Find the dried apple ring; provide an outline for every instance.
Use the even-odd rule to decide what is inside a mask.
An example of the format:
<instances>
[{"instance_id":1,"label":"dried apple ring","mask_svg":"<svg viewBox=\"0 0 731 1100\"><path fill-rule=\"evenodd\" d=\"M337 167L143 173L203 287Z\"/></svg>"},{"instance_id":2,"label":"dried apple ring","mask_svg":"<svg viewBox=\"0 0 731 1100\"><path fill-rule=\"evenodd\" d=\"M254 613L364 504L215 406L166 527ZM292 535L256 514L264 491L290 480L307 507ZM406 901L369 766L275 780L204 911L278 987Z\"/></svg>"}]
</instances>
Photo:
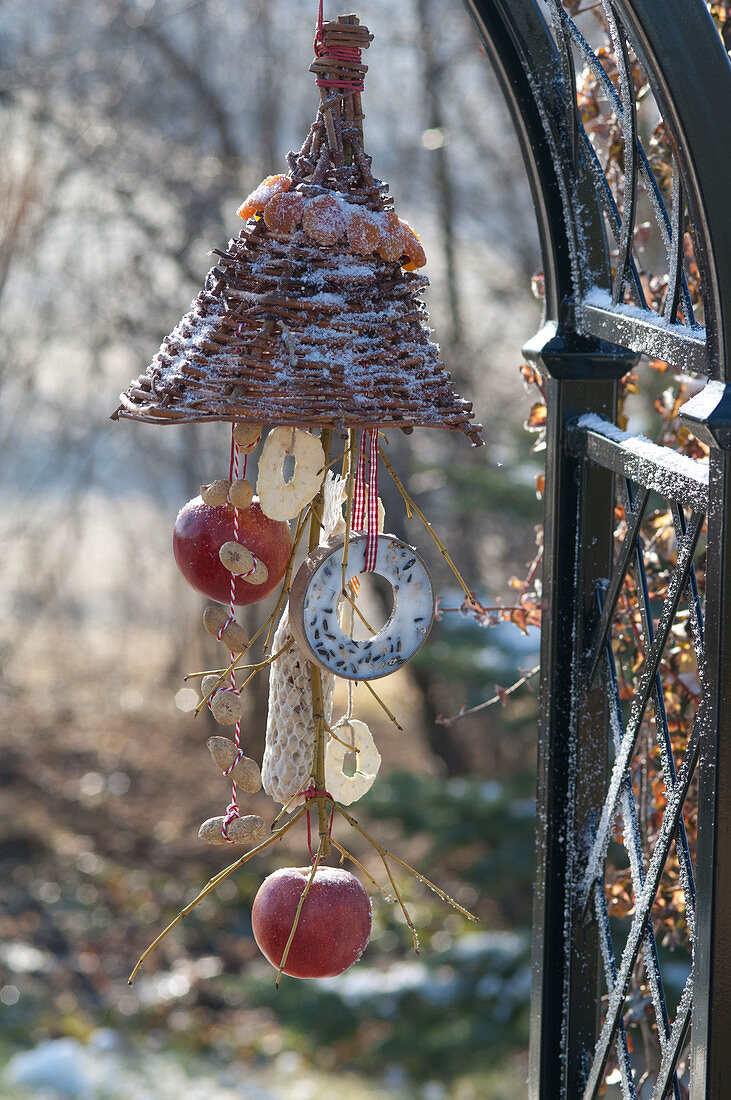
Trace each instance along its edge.
<instances>
[{"instance_id":1,"label":"dried apple ring","mask_svg":"<svg viewBox=\"0 0 731 1100\"><path fill-rule=\"evenodd\" d=\"M404 253L408 256L409 262L403 266L407 270L415 270L426 265L426 255L418 235L408 223L401 221L402 231L403 229Z\"/></svg>"},{"instance_id":2,"label":"dried apple ring","mask_svg":"<svg viewBox=\"0 0 731 1100\"><path fill-rule=\"evenodd\" d=\"M265 178L246 198L236 213L245 220L253 215L261 212L275 195L288 191L291 186L291 179L285 175L273 175Z\"/></svg>"},{"instance_id":3,"label":"dried apple ring","mask_svg":"<svg viewBox=\"0 0 731 1100\"><path fill-rule=\"evenodd\" d=\"M305 206L302 218L302 226L306 233L315 240L322 244L329 245L334 244L342 238L346 231L346 219L340 202L328 194L318 196L308 201Z\"/></svg>"},{"instance_id":4,"label":"dried apple ring","mask_svg":"<svg viewBox=\"0 0 731 1100\"><path fill-rule=\"evenodd\" d=\"M348 220L347 231L348 240L353 251L366 256L377 251L381 240L381 231L377 219L370 211L354 208Z\"/></svg>"},{"instance_id":5,"label":"dried apple ring","mask_svg":"<svg viewBox=\"0 0 731 1100\"><path fill-rule=\"evenodd\" d=\"M268 518L279 520L288 520L298 515L302 508L311 501L320 488L325 472L325 455L319 439L308 432L297 428L278 427L271 431L262 450L258 468L257 492L261 509ZM285 481L284 468L286 456L294 457L294 471L290 480Z\"/></svg>"},{"instance_id":6,"label":"dried apple ring","mask_svg":"<svg viewBox=\"0 0 731 1100\"><path fill-rule=\"evenodd\" d=\"M325 783L327 791L341 804L348 805L358 800L371 788L380 767L381 758L368 726L359 720L345 719L333 729L325 751ZM348 752L356 753L356 770L352 776L346 775L342 768Z\"/></svg>"},{"instance_id":7,"label":"dried apple ring","mask_svg":"<svg viewBox=\"0 0 731 1100\"><path fill-rule=\"evenodd\" d=\"M381 238L378 248L379 253L383 259L389 262L397 262L405 252L404 233L401 222L394 211L387 211L380 218Z\"/></svg>"},{"instance_id":8,"label":"dried apple ring","mask_svg":"<svg viewBox=\"0 0 731 1100\"><path fill-rule=\"evenodd\" d=\"M268 228L274 232L281 233L289 233L301 222L304 208L304 199L298 192L283 192L274 195L267 204L264 210L264 221Z\"/></svg>"}]
</instances>

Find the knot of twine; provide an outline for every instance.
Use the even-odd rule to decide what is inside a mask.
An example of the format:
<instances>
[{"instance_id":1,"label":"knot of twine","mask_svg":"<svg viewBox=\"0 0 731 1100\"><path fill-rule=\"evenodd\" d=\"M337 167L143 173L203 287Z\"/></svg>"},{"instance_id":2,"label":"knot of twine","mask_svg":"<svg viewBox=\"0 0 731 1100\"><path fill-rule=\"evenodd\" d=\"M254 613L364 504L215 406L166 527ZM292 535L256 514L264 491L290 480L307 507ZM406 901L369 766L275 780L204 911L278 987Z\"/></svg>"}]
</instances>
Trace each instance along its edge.
<instances>
[{"instance_id":1,"label":"knot of twine","mask_svg":"<svg viewBox=\"0 0 731 1100\"><path fill-rule=\"evenodd\" d=\"M349 66L360 66L362 54L360 47L350 46L326 46L324 42L323 29L323 0L319 1L317 26L313 46L316 57L325 61L331 60ZM347 91L362 92L364 88L364 79L353 73L335 78L328 78L321 76L316 77L316 86L327 88L341 89Z\"/></svg>"},{"instance_id":2,"label":"knot of twine","mask_svg":"<svg viewBox=\"0 0 731 1100\"><path fill-rule=\"evenodd\" d=\"M227 843L234 843L227 834L228 825L234 820L240 818L240 811L234 794L232 802L228 805L221 829L222 835ZM235 790L235 782L233 785Z\"/></svg>"},{"instance_id":3,"label":"knot of twine","mask_svg":"<svg viewBox=\"0 0 731 1100\"><path fill-rule=\"evenodd\" d=\"M325 789L319 789L312 785L301 792L301 797L303 797L306 802L319 797L327 798L331 803L334 801L333 796Z\"/></svg>"}]
</instances>

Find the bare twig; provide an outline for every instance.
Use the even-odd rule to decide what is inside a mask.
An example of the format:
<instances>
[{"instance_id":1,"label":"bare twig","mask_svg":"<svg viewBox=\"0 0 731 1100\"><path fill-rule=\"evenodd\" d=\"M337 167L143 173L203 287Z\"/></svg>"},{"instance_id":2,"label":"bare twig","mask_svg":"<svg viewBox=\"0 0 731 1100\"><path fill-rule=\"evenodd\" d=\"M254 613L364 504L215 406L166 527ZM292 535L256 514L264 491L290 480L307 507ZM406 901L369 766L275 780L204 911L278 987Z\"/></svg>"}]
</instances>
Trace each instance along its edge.
<instances>
[{"instance_id":1,"label":"bare twig","mask_svg":"<svg viewBox=\"0 0 731 1100\"><path fill-rule=\"evenodd\" d=\"M409 517L412 511L418 516L436 544L468 600L473 601L473 594L469 589L441 540L434 530L432 526L407 492L382 448L379 445L379 454L384 464L406 504Z\"/></svg>"},{"instance_id":2,"label":"bare twig","mask_svg":"<svg viewBox=\"0 0 731 1100\"><path fill-rule=\"evenodd\" d=\"M464 717L476 713L496 704L503 702L505 697L510 695L529 682L540 670L540 666L536 666L531 670L526 672L521 678L508 688L504 689L491 698L471 708L462 707L458 714L446 718L440 715L435 719L436 723L445 726L450 726Z\"/></svg>"},{"instance_id":3,"label":"bare twig","mask_svg":"<svg viewBox=\"0 0 731 1100\"><path fill-rule=\"evenodd\" d=\"M142 954L130 975L128 982L131 986L143 963L168 934L174 928L210 893L235 870L257 854L282 837L306 812L307 806L302 806L292 819L265 840L213 877L199 893L154 940Z\"/></svg>"}]
</instances>

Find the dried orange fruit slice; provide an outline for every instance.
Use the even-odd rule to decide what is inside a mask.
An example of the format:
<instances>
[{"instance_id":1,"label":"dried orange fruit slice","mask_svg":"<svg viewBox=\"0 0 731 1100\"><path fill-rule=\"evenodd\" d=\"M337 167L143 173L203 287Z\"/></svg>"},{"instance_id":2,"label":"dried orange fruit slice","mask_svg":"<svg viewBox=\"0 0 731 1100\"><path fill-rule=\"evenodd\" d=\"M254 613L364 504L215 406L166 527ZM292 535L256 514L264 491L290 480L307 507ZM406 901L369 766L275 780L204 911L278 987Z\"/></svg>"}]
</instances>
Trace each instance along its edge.
<instances>
[{"instance_id":1,"label":"dried orange fruit slice","mask_svg":"<svg viewBox=\"0 0 731 1100\"><path fill-rule=\"evenodd\" d=\"M244 201L237 212L240 217L247 219L253 215L261 212L274 195L288 191L292 185L289 177L285 175L274 175L265 178L258 186Z\"/></svg>"},{"instance_id":2,"label":"dried orange fruit slice","mask_svg":"<svg viewBox=\"0 0 731 1100\"><path fill-rule=\"evenodd\" d=\"M352 211L348 220L347 231L348 240L352 250L362 255L366 255L377 251L381 240L381 231L377 217L370 212L355 207Z\"/></svg>"},{"instance_id":3,"label":"dried orange fruit slice","mask_svg":"<svg viewBox=\"0 0 731 1100\"><path fill-rule=\"evenodd\" d=\"M297 191L287 193L277 193L271 198L264 209L264 220L268 228L275 232L288 233L301 222L304 205L304 198Z\"/></svg>"},{"instance_id":4,"label":"dried orange fruit slice","mask_svg":"<svg viewBox=\"0 0 731 1100\"><path fill-rule=\"evenodd\" d=\"M335 243L342 238L346 230L346 219L340 202L330 195L322 195L312 199L306 203L302 219L302 227L308 235L321 244L330 245Z\"/></svg>"},{"instance_id":5,"label":"dried orange fruit slice","mask_svg":"<svg viewBox=\"0 0 731 1100\"><path fill-rule=\"evenodd\" d=\"M380 217L381 233L381 240L377 250L385 261L392 262L398 261L405 251L404 234L401 222L395 212L387 211Z\"/></svg>"},{"instance_id":6,"label":"dried orange fruit slice","mask_svg":"<svg viewBox=\"0 0 731 1100\"><path fill-rule=\"evenodd\" d=\"M408 256L409 262L403 266L407 270L415 270L426 265L426 255L419 237L409 224L401 220L403 233L404 247L404 253Z\"/></svg>"}]
</instances>

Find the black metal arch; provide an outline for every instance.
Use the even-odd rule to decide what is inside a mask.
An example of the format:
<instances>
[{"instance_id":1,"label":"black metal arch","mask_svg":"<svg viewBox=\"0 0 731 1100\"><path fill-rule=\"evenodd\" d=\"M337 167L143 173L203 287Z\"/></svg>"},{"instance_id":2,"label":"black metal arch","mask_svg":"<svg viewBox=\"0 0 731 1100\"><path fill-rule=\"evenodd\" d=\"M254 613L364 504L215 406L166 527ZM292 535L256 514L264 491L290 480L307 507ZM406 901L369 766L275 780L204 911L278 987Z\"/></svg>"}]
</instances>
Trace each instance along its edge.
<instances>
[{"instance_id":1,"label":"black metal arch","mask_svg":"<svg viewBox=\"0 0 731 1100\"><path fill-rule=\"evenodd\" d=\"M678 1060L691 1034L691 1100L720 1100L731 1093L731 936L726 931L731 903L731 224L728 189L731 178L731 65L703 0L602 0L618 76L614 82L561 0L465 0L493 62L515 125L532 189L544 261L546 296L544 327L523 350L548 378L542 650L530 1086L531 1100L593 1100L604 1086L610 1057L623 1098L681 1096ZM690 428L711 449L707 464L627 436L615 427L618 382L643 353L672 363L705 379L702 390L680 410ZM694 962L673 1020L667 1009L652 917L658 885L670 855L677 859ZM692 626L702 698L676 767L666 716L660 665L681 604ZM645 713L652 713L667 806L652 851L645 859L630 770ZM597 80L623 138L623 193L610 186L577 107L577 60ZM628 575L633 576L645 658L627 716L619 705L611 639L617 600ZM675 525L677 560L659 613L650 600L641 527L651 493L665 499ZM605 859L615 821L622 821L636 903L630 929L616 956L604 889ZM669 137L674 161L671 197L658 185L638 131L632 66L635 58L646 76ZM644 969L661 1052L648 1084L625 1032L629 980L639 958ZM667 258L665 301L649 303L633 251L640 185L655 219ZM698 849L694 868L685 832L683 804L698 773ZM688 224L700 277L701 304L695 301L683 268ZM694 568L702 533L706 539L704 601ZM625 508L626 534L614 553L615 501Z\"/></svg>"}]
</instances>

